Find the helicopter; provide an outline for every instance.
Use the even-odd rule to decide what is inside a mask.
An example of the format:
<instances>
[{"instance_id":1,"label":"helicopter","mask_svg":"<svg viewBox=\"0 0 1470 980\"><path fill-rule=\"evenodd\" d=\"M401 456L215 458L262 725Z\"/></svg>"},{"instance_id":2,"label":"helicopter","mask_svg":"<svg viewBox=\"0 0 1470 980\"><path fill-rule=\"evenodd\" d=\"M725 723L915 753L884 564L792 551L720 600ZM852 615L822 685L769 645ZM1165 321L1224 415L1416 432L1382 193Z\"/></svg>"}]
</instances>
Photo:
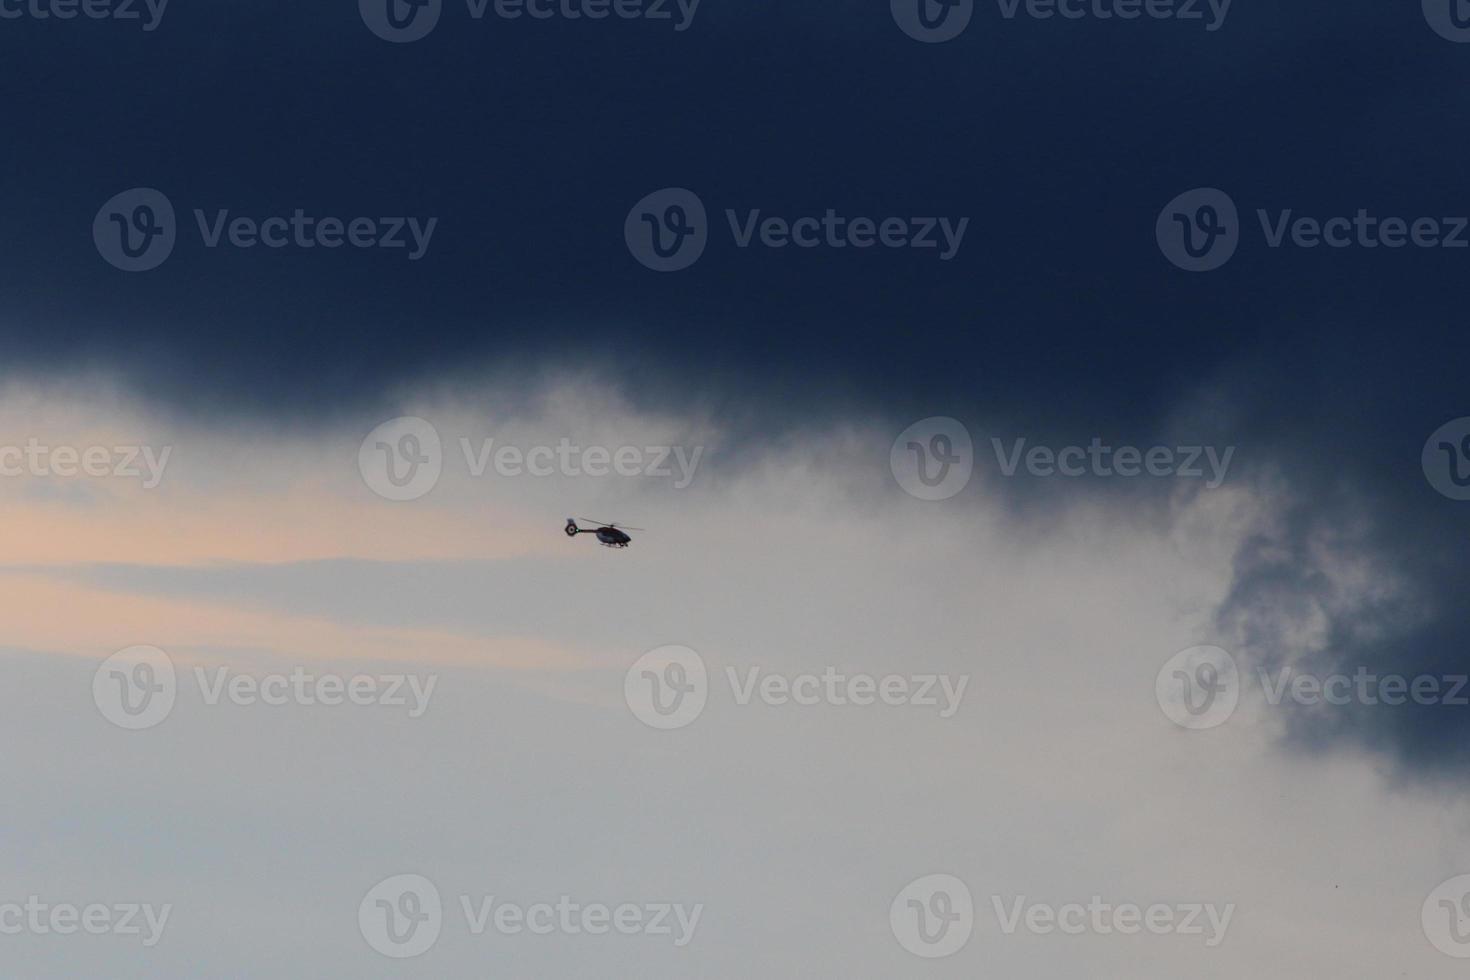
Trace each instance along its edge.
<instances>
[{"instance_id":1,"label":"helicopter","mask_svg":"<svg viewBox=\"0 0 1470 980\"><path fill-rule=\"evenodd\" d=\"M626 528L614 523L584 518L568 518L564 530L570 538L582 533L593 533L603 546L615 548L626 548L631 541L631 537L624 530L642 531L640 528ZM582 528L577 524L578 520L598 525L596 528Z\"/></svg>"}]
</instances>

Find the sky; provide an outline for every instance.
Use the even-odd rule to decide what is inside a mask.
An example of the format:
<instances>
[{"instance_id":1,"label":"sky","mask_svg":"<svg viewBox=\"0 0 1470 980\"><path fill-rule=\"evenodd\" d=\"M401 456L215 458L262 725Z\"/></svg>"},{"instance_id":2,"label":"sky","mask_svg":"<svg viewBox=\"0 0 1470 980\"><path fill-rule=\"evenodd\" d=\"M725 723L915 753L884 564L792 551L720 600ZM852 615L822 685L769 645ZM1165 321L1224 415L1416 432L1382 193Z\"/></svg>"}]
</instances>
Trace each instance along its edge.
<instances>
[{"instance_id":1,"label":"sky","mask_svg":"<svg viewBox=\"0 0 1470 980\"><path fill-rule=\"evenodd\" d=\"M1470 953L1469 709L1470 430L1460 265L1470 256L1470 201L1459 186L1470 26L1456 0L1279 8L1256 0L774 3L677 0L367 0L311 6L0 0L0 80L11 95L0 197L0 664L0 773L14 790L0 833L0 973L21 977L940 976L1446 976ZM592 530L610 520L629 526L630 548L601 548Z\"/></svg>"}]
</instances>

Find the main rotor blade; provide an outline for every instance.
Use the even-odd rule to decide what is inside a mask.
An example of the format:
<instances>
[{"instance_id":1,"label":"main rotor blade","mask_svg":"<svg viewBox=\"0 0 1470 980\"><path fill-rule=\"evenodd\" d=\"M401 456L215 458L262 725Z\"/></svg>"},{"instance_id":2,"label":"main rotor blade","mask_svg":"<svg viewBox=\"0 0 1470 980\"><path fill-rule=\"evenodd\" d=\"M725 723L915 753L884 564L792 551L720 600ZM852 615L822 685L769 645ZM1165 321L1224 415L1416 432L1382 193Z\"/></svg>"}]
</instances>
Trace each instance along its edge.
<instances>
[{"instance_id":1,"label":"main rotor blade","mask_svg":"<svg viewBox=\"0 0 1470 980\"><path fill-rule=\"evenodd\" d=\"M600 521L583 517L585 518L578 518L578 520L596 524L600 526L611 527L626 530L642 531L645 529L629 527L613 522Z\"/></svg>"}]
</instances>

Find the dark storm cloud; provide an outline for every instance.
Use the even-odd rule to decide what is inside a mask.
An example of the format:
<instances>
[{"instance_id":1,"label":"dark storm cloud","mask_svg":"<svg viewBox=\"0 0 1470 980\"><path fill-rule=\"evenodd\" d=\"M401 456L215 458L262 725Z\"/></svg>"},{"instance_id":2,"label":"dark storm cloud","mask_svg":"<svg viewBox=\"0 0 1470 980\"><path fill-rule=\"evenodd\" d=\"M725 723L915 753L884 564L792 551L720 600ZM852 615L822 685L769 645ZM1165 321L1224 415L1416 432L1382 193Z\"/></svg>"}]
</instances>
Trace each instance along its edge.
<instances>
[{"instance_id":1,"label":"dark storm cloud","mask_svg":"<svg viewBox=\"0 0 1470 980\"><path fill-rule=\"evenodd\" d=\"M361 408L413 379L569 365L606 373L647 403L713 405L736 430L768 435L828 413L1002 421L1021 435L1086 443L1094 435L1147 445L1179 408L1227 380L1211 432L1238 444L1245 474L1278 465L1293 497L1285 526L1245 550L1227 619L1250 633L1263 656L1286 657L1272 623L1330 591L1309 545L1319 535L1361 525L1361 546L1409 582L1409 597L1331 617L1332 657L1423 670L1465 663L1463 508L1433 493L1418 470L1418 448L1438 424L1465 413L1463 287L1470 250L1269 248L1255 210L1443 217L1470 213L1462 175L1470 49L1435 36L1416 3L1289 5L1237 0L1220 30L1173 21L1009 20L983 1L963 36L934 46L904 36L881 1L800 5L704 0L688 30L649 21L474 21L452 0L432 36L397 46L372 36L353 3L229 5L173 0L156 31L106 21L0 20L0 77L7 100L0 207L0 334L7 369L21 373L85 367L122 373L143 395L185 412L313 420ZM386 249L205 249L194 229L193 209L213 214L438 218L431 247L418 262ZM949 262L919 249L737 248L724 209L795 219L805 215L969 218L963 245ZM181 243L158 270L124 274L99 257L89 231L101 203L132 186L162 189L179 212ZM1184 190L1223 188L1241 208L1243 243L1225 268L1193 275L1172 267L1153 239L1159 209ZM694 267L663 275L641 267L622 241L633 202L663 187L690 187L710 210L710 245ZM1408 767L1450 765L1466 730L1463 712L1344 711L1300 729L1306 741L1349 734L1395 752ZM1426 621L1395 603L1432 608Z\"/></svg>"},{"instance_id":2,"label":"dark storm cloud","mask_svg":"<svg viewBox=\"0 0 1470 980\"><path fill-rule=\"evenodd\" d=\"M9 365L45 367L79 360L129 369L150 392L193 407L325 412L398 380L478 361L605 360L664 389L764 390L889 400L906 412L936 402L1015 407L1061 422L1085 413L1126 424L1154 418L1219 360L1289 334L1345 319L1354 342L1392 309L1407 331L1435 331L1458 299L1444 256L1405 256L1358 275L1336 256L1279 257L1249 243L1231 266L1209 277L1183 275L1162 260L1151 235L1158 208L1190 186L1219 185L1250 206L1448 208L1463 200L1455 178L1465 52L1432 34L1417 11L1359 5L1316 13L1238 1L1221 31L1169 21L1005 20L994 3L980 4L968 32L945 45L918 44L898 31L885 4L842 2L811 9L705 1L688 31L649 21L470 21L462 3L448 2L438 30L417 44L389 45L367 31L354 4L222 6L174 1L155 32L94 21L0 22L0 74L9 97L1 326ZM947 263L919 250L738 249L725 225L725 208L791 218L807 215L969 217L964 247ZM236 216L439 217L423 260L381 250L296 251L204 249L194 228L193 209ZM632 203L666 185L693 188L709 206L715 234L703 260L683 273L656 275L632 261L621 236ZM100 261L88 233L98 207L133 186L161 188L178 208L183 242L157 271L127 275Z\"/></svg>"},{"instance_id":3,"label":"dark storm cloud","mask_svg":"<svg viewBox=\"0 0 1470 980\"><path fill-rule=\"evenodd\" d=\"M1274 520L1247 541L1235 559L1235 585L1219 616L1225 633L1242 637L1249 670L1264 669L1279 682L1282 668L1322 676L1432 678L1438 695L1425 690L1427 703L1372 703L1379 682L1370 679L1370 698L1336 705L1283 703L1290 737L1298 747L1320 750L1348 743L1381 752L1405 775L1462 780L1470 753L1470 684L1455 692L1470 669L1470 619L1463 608L1470 585L1470 505L1435 491L1420 465L1421 448L1442 423L1468 414L1463 377L1467 343L1400 344L1387 323L1375 343L1373 364L1335 350L1325 337L1310 345L1282 345L1275 358L1258 358L1235 373L1243 411L1241 436L1257 448L1255 475L1277 509Z\"/></svg>"}]
</instances>

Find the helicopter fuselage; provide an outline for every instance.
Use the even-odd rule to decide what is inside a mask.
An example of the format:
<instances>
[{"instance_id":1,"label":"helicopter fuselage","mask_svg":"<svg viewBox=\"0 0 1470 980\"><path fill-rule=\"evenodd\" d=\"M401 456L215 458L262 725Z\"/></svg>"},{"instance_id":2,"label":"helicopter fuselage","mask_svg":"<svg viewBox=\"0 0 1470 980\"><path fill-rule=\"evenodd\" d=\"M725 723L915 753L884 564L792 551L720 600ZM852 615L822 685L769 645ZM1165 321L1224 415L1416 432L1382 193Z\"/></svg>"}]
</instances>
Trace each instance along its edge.
<instances>
[{"instance_id":1,"label":"helicopter fuselage","mask_svg":"<svg viewBox=\"0 0 1470 980\"><path fill-rule=\"evenodd\" d=\"M630 536L617 528L609 527L603 527L596 530L595 534L600 543L610 547L626 547L631 541Z\"/></svg>"},{"instance_id":2,"label":"helicopter fuselage","mask_svg":"<svg viewBox=\"0 0 1470 980\"><path fill-rule=\"evenodd\" d=\"M614 525L602 525L595 528L581 528L573 518L568 518L565 527L565 531L568 536L574 537L579 534L586 533L594 534L600 543L608 547L625 548L631 541L631 537L621 529Z\"/></svg>"}]
</instances>

